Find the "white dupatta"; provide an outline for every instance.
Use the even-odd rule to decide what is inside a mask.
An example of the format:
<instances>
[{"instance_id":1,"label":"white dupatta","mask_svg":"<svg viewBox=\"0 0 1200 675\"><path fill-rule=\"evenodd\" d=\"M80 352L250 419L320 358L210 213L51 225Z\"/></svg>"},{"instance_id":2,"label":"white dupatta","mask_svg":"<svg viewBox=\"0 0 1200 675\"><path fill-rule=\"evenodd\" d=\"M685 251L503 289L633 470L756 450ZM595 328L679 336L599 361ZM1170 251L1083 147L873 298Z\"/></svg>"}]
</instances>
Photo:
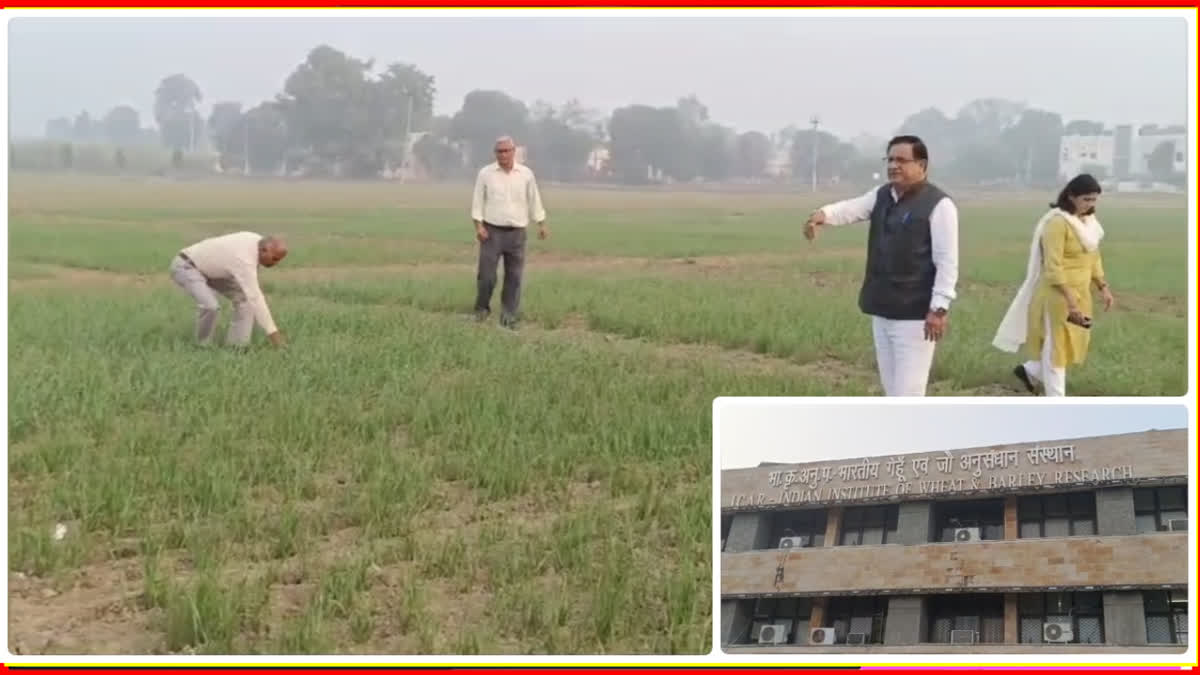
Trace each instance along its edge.
<instances>
[{"instance_id":1,"label":"white dupatta","mask_svg":"<svg viewBox=\"0 0 1200 675\"><path fill-rule=\"evenodd\" d=\"M1025 342L1027 336L1029 307L1041 276L1042 264L1041 238L1046 224L1055 216L1063 217L1068 223L1086 251L1093 252L1097 250L1104 235L1104 231L1098 219L1093 214L1081 218L1057 208L1051 208L1037 223L1034 229L1027 266L1026 277L999 326L992 344L999 349L1008 352L1017 352Z\"/></svg>"}]
</instances>

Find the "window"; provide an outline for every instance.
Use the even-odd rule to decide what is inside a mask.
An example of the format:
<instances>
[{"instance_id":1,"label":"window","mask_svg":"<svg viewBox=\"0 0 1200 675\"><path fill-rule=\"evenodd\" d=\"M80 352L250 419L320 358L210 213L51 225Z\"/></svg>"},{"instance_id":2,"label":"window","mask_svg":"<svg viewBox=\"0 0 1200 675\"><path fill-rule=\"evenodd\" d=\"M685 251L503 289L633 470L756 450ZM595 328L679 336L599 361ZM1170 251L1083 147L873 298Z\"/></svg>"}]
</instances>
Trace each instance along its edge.
<instances>
[{"instance_id":1,"label":"window","mask_svg":"<svg viewBox=\"0 0 1200 675\"><path fill-rule=\"evenodd\" d=\"M1004 536L1004 500L980 500L978 501L955 501L939 503L936 507L936 518L938 537L937 541L946 542L955 542L955 533L960 528L978 528L981 539L990 540L1002 540Z\"/></svg>"},{"instance_id":2,"label":"window","mask_svg":"<svg viewBox=\"0 0 1200 675\"><path fill-rule=\"evenodd\" d=\"M1043 632L1046 623L1063 623L1070 627L1073 634L1068 642L1084 644L1103 644L1105 640L1101 594L1097 592L1022 593L1019 600L1020 643L1044 643Z\"/></svg>"},{"instance_id":3,"label":"window","mask_svg":"<svg viewBox=\"0 0 1200 675\"><path fill-rule=\"evenodd\" d=\"M929 643L950 643L952 630L968 630L976 633L976 640L981 643L1002 643L1004 639L1004 607L1003 596L999 594L948 594L930 596L928 600L929 628Z\"/></svg>"},{"instance_id":4,"label":"window","mask_svg":"<svg viewBox=\"0 0 1200 675\"><path fill-rule=\"evenodd\" d=\"M1140 488L1134 490L1134 500L1136 529L1138 533L1146 533L1162 531L1169 531L1171 520L1187 520L1187 497L1184 487L1180 486L1154 488Z\"/></svg>"},{"instance_id":5,"label":"window","mask_svg":"<svg viewBox=\"0 0 1200 675\"><path fill-rule=\"evenodd\" d=\"M840 540L840 544L845 546L860 545L879 545L893 542L897 531L898 505L889 505L849 508L844 511Z\"/></svg>"},{"instance_id":6,"label":"window","mask_svg":"<svg viewBox=\"0 0 1200 675\"><path fill-rule=\"evenodd\" d=\"M721 523L720 542L721 546L720 550L725 551L726 543L728 539L732 524L732 516L722 516Z\"/></svg>"},{"instance_id":7,"label":"window","mask_svg":"<svg viewBox=\"0 0 1200 675\"><path fill-rule=\"evenodd\" d=\"M1183 162L1183 153L1181 152L1176 152L1175 155L1175 162L1178 163Z\"/></svg>"},{"instance_id":8,"label":"window","mask_svg":"<svg viewBox=\"0 0 1200 675\"><path fill-rule=\"evenodd\" d=\"M810 598L761 598L751 601L754 605L752 617L747 634L735 642L746 644L757 644L760 631L763 625L783 624L787 633L786 644L798 643L807 645L812 604Z\"/></svg>"},{"instance_id":9,"label":"window","mask_svg":"<svg viewBox=\"0 0 1200 675\"><path fill-rule=\"evenodd\" d=\"M1083 536L1096 534L1096 517L1095 496L1093 492L1078 492L1072 493L1021 497L1018 502L1019 534L1020 538Z\"/></svg>"},{"instance_id":10,"label":"window","mask_svg":"<svg viewBox=\"0 0 1200 675\"><path fill-rule=\"evenodd\" d=\"M830 599L825 622L827 626L834 628L837 644L846 644L849 634L863 634L865 644L883 644L888 598L876 597L843 597Z\"/></svg>"},{"instance_id":11,"label":"window","mask_svg":"<svg viewBox=\"0 0 1200 675\"><path fill-rule=\"evenodd\" d=\"M1186 590L1142 592L1146 619L1147 641L1151 644L1188 644L1188 601Z\"/></svg>"},{"instance_id":12,"label":"window","mask_svg":"<svg viewBox=\"0 0 1200 675\"><path fill-rule=\"evenodd\" d=\"M820 547L824 545L824 536L827 524L827 515L825 509L809 509L805 510L777 512L772 518L770 539L767 548L779 548L781 539L787 537L798 537L802 540L798 545L794 542L792 547Z\"/></svg>"}]
</instances>

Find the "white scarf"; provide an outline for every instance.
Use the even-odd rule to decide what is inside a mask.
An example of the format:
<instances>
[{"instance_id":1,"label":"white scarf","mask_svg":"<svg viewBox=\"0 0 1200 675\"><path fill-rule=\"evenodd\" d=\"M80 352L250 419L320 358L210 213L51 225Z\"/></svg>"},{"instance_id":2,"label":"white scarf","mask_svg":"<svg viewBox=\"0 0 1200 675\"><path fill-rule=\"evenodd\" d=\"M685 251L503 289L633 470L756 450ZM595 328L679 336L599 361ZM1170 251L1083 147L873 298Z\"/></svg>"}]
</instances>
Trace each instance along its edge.
<instances>
[{"instance_id":1,"label":"white scarf","mask_svg":"<svg viewBox=\"0 0 1200 675\"><path fill-rule=\"evenodd\" d=\"M1097 251L1105 233L1098 219L1093 214L1081 218L1057 208L1052 208L1038 221L1034 229L1025 279L998 328L993 344L996 348L1009 352L1017 352L1024 343L1027 336L1029 307L1041 276L1042 262L1041 239L1046 223L1055 216L1063 217L1068 223L1084 248L1089 252Z\"/></svg>"}]
</instances>

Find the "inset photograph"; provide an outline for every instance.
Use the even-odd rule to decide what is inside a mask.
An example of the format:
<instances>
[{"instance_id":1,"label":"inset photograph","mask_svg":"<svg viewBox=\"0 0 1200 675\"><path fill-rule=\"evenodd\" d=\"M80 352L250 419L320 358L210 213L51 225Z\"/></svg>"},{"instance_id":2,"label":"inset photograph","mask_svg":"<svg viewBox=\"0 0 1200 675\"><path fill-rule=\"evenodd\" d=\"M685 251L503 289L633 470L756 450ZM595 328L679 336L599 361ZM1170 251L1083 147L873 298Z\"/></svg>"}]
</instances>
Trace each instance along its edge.
<instances>
[{"instance_id":1,"label":"inset photograph","mask_svg":"<svg viewBox=\"0 0 1200 675\"><path fill-rule=\"evenodd\" d=\"M724 653L740 655L815 652L869 653L1138 654L1174 662L1187 650L1189 627L1189 437L1187 409L1181 405L858 404L804 399L719 399L714 407L714 438L720 458L720 644Z\"/></svg>"}]
</instances>

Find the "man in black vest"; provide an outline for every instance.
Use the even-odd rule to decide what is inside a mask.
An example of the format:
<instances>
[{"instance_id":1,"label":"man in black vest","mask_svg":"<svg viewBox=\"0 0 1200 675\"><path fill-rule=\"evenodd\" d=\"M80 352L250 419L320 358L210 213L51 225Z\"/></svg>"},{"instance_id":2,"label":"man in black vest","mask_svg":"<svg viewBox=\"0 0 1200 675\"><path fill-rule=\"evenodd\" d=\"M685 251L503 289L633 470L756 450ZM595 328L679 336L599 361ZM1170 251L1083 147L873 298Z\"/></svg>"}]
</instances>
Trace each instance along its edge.
<instances>
[{"instance_id":1,"label":"man in black vest","mask_svg":"<svg viewBox=\"0 0 1200 675\"><path fill-rule=\"evenodd\" d=\"M928 153L924 142L916 136L901 135L889 141L886 158L888 183L859 197L824 206L811 215L805 225L805 236L812 242L819 226L869 222L866 268L858 302L861 310L872 317L875 349L885 396L924 396L937 341L947 333L949 304L955 299L958 270L958 216L955 204L942 190L927 181Z\"/></svg>"}]
</instances>

